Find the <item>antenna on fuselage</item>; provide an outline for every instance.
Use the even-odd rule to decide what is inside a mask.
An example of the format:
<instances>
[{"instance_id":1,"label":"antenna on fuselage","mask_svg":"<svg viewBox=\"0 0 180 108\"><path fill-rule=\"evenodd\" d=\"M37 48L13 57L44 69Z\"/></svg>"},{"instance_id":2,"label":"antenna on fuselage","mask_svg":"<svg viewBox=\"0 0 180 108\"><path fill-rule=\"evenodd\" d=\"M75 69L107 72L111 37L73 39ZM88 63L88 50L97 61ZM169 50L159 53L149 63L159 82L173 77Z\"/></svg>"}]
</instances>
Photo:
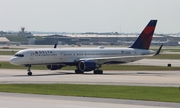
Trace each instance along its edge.
<instances>
[{"instance_id":1,"label":"antenna on fuselage","mask_svg":"<svg viewBox=\"0 0 180 108\"><path fill-rule=\"evenodd\" d=\"M57 46L57 43L55 43L54 48L58 47Z\"/></svg>"}]
</instances>

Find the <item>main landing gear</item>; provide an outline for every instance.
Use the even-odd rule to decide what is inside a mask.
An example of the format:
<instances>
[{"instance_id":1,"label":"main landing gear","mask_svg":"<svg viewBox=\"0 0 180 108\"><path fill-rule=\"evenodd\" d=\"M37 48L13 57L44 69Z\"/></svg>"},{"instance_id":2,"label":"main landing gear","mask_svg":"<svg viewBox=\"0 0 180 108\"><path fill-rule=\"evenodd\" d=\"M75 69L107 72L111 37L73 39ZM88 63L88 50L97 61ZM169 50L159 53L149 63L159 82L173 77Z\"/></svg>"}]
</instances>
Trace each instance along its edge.
<instances>
[{"instance_id":1,"label":"main landing gear","mask_svg":"<svg viewBox=\"0 0 180 108\"><path fill-rule=\"evenodd\" d=\"M99 69L103 66L99 64L95 70L92 72L95 74L103 74L103 70L101 70ZM84 70L83 72L82 69L78 69L81 68L77 66L77 69L75 71L76 74L84 74Z\"/></svg>"},{"instance_id":2,"label":"main landing gear","mask_svg":"<svg viewBox=\"0 0 180 108\"><path fill-rule=\"evenodd\" d=\"M77 74L84 74L84 71L83 71L76 69L75 72Z\"/></svg>"},{"instance_id":3,"label":"main landing gear","mask_svg":"<svg viewBox=\"0 0 180 108\"><path fill-rule=\"evenodd\" d=\"M101 70L99 69L103 66L101 65L100 64L96 70L94 70L94 74L103 74L103 70Z\"/></svg>"},{"instance_id":4,"label":"main landing gear","mask_svg":"<svg viewBox=\"0 0 180 108\"><path fill-rule=\"evenodd\" d=\"M26 67L28 67L27 72L28 72L27 75L30 76L32 75L32 73L30 69L31 67L31 65L27 65Z\"/></svg>"},{"instance_id":5,"label":"main landing gear","mask_svg":"<svg viewBox=\"0 0 180 108\"><path fill-rule=\"evenodd\" d=\"M103 74L103 70L94 70L94 74ZM84 74L84 71L81 71L77 69L75 71L76 74Z\"/></svg>"},{"instance_id":6,"label":"main landing gear","mask_svg":"<svg viewBox=\"0 0 180 108\"><path fill-rule=\"evenodd\" d=\"M94 74L103 74L103 70L94 70Z\"/></svg>"}]
</instances>

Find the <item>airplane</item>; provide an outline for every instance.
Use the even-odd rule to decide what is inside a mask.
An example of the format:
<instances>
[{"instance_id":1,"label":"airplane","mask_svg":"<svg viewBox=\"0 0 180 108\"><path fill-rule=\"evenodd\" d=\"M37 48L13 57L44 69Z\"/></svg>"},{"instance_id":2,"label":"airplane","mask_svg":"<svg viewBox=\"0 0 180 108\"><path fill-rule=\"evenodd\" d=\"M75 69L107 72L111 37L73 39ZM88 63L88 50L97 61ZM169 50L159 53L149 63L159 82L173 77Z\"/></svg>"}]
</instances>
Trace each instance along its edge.
<instances>
[{"instance_id":1,"label":"airplane","mask_svg":"<svg viewBox=\"0 0 180 108\"><path fill-rule=\"evenodd\" d=\"M27 49L18 51L10 60L9 62L14 65L23 65L27 67L28 75L30 76L32 75L31 68L32 65L46 65L47 69L52 70L57 70L63 68L61 67L70 66L76 66L77 68L75 71L76 74L83 74L84 72L88 72L93 71L95 75L96 74L103 74L103 70L100 70L101 66L105 64L120 64L124 63L133 62L151 56L158 55L160 51L162 46L159 49L154 55L155 51L149 50L149 49L154 32L156 26L157 20L150 20L150 21L141 33L133 44L133 45L127 48L106 48L101 46L97 48L56 48L57 44L54 45L54 48L43 48Z\"/></svg>"}]
</instances>

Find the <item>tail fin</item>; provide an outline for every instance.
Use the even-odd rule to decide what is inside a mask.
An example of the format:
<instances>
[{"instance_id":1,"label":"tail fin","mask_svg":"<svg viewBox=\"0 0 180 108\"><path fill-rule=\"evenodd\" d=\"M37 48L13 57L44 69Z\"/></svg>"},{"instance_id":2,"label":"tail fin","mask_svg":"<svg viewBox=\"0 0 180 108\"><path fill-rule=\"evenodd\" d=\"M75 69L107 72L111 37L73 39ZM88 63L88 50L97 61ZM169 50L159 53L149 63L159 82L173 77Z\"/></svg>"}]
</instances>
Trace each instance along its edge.
<instances>
[{"instance_id":1,"label":"tail fin","mask_svg":"<svg viewBox=\"0 0 180 108\"><path fill-rule=\"evenodd\" d=\"M145 49L147 49L148 50L150 46L151 42L154 32L157 21L158 20L151 20L148 24L144 29L137 39L134 43L130 48Z\"/></svg>"}]
</instances>

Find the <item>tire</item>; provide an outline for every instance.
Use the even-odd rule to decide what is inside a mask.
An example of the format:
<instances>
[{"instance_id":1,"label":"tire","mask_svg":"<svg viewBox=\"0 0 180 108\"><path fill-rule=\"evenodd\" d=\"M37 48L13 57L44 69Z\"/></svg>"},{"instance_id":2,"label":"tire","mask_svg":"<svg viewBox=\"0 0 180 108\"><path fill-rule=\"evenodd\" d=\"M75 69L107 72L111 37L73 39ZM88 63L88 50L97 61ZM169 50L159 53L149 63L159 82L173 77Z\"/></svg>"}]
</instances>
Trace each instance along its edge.
<instances>
[{"instance_id":1,"label":"tire","mask_svg":"<svg viewBox=\"0 0 180 108\"><path fill-rule=\"evenodd\" d=\"M29 72L27 73L29 77L30 76L32 75L32 72Z\"/></svg>"},{"instance_id":2,"label":"tire","mask_svg":"<svg viewBox=\"0 0 180 108\"><path fill-rule=\"evenodd\" d=\"M103 74L103 71L101 70L94 70L94 74Z\"/></svg>"},{"instance_id":3,"label":"tire","mask_svg":"<svg viewBox=\"0 0 180 108\"><path fill-rule=\"evenodd\" d=\"M75 72L77 74L84 74L84 71L81 71L76 69Z\"/></svg>"}]
</instances>

